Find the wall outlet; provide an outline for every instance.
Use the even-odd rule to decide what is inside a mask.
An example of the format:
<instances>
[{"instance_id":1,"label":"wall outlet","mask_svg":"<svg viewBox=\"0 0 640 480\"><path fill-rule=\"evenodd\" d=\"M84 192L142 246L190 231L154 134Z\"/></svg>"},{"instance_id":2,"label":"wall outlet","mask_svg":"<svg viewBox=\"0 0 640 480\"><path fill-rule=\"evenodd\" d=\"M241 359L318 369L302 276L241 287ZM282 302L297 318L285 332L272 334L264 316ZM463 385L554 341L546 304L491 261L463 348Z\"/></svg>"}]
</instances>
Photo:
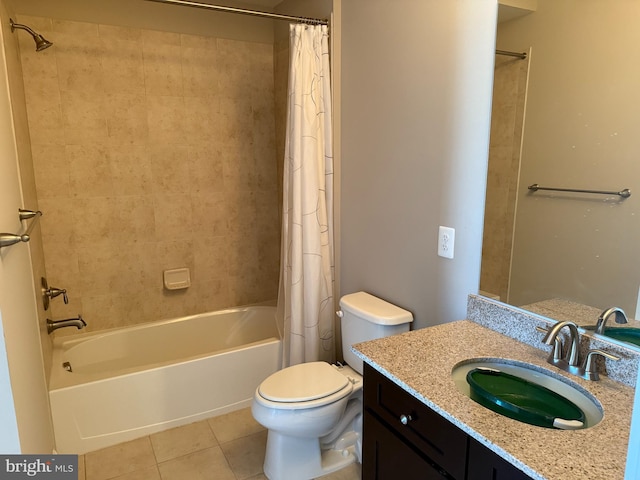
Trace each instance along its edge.
<instances>
[{"instance_id":1,"label":"wall outlet","mask_svg":"<svg viewBox=\"0 0 640 480\"><path fill-rule=\"evenodd\" d=\"M454 259L454 253L455 229L449 227L439 226L438 243L438 255L445 258Z\"/></svg>"}]
</instances>

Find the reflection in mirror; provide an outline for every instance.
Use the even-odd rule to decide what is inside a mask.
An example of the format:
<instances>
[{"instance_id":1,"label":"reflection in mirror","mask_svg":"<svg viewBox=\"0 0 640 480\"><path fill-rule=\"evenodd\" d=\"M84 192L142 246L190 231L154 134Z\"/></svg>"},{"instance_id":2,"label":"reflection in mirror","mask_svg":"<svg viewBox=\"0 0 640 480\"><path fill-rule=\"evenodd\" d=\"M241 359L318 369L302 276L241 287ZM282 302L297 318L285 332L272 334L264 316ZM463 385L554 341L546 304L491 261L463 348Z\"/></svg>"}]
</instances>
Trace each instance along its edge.
<instances>
[{"instance_id":1,"label":"reflection in mirror","mask_svg":"<svg viewBox=\"0 0 640 480\"><path fill-rule=\"evenodd\" d=\"M495 83L480 292L551 318L562 319L569 315L581 325L595 324L598 315L609 306L622 307L630 319L639 317L640 259L637 250L640 237L640 136L637 132L640 103L640 63L630 60L640 58L640 31L634 21L640 17L640 0L604 2L600 0L538 0L536 12L498 24L496 48L505 50L530 52L526 60L496 56ZM632 197L542 191L532 192L526 188L535 182L543 186L614 191L630 188Z\"/></svg>"}]
</instances>

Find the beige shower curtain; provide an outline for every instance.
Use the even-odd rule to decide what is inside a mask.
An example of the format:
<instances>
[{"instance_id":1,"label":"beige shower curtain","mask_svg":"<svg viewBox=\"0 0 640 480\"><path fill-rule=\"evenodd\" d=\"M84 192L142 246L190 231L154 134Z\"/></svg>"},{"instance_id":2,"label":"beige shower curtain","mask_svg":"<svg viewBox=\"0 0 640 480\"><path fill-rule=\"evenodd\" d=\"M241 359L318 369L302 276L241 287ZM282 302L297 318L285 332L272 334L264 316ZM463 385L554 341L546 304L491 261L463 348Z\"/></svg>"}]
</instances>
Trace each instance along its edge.
<instances>
[{"instance_id":1,"label":"beige shower curtain","mask_svg":"<svg viewBox=\"0 0 640 480\"><path fill-rule=\"evenodd\" d=\"M290 26L290 59L287 124L283 187L283 216L280 283L278 305L279 318L284 324L283 366L318 360L334 361L334 322L335 318L333 292L334 282L333 211L333 171L328 26L295 24Z\"/></svg>"}]
</instances>

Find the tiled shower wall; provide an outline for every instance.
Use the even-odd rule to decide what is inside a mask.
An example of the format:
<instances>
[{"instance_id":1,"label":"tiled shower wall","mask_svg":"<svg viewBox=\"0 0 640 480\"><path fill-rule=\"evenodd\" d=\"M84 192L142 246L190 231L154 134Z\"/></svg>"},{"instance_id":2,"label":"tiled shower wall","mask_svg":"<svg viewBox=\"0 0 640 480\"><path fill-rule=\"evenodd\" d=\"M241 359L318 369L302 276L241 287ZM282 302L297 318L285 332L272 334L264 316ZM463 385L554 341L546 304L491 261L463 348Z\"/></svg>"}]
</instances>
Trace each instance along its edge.
<instances>
[{"instance_id":1,"label":"tiled shower wall","mask_svg":"<svg viewBox=\"0 0 640 480\"><path fill-rule=\"evenodd\" d=\"M48 284L68 290L70 304L64 305L61 298L53 299L50 317L57 319L82 313L91 331L276 299L277 291L279 254L279 208L274 112L274 45L139 29L21 16L17 18L55 43L53 47L36 54L29 35L19 37L39 206L43 212L42 229ZM163 288L162 271L180 267L190 267L192 284L188 290L170 291Z\"/></svg>"},{"instance_id":2,"label":"tiled shower wall","mask_svg":"<svg viewBox=\"0 0 640 480\"><path fill-rule=\"evenodd\" d=\"M523 60L506 57L496 56L493 96L491 131L483 239L481 278L480 288L483 292L499 296L502 301L507 301L516 200L523 130L528 68L528 59Z\"/></svg>"}]
</instances>

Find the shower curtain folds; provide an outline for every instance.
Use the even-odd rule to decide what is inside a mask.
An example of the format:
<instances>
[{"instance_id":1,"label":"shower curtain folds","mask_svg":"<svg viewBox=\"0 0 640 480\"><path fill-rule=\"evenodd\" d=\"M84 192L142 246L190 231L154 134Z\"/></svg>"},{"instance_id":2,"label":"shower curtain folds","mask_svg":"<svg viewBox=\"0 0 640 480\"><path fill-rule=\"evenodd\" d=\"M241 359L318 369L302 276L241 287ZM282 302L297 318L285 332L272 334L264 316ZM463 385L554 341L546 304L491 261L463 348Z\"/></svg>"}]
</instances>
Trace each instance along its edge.
<instances>
[{"instance_id":1,"label":"shower curtain folds","mask_svg":"<svg viewBox=\"0 0 640 480\"><path fill-rule=\"evenodd\" d=\"M331 94L327 26L292 24L290 28L290 59L287 126L284 163L281 267L278 311L284 323L283 366L318 360L330 361L334 360L334 321L335 317L333 296L334 278L333 215L333 176Z\"/></svg>"}]
</instances>

